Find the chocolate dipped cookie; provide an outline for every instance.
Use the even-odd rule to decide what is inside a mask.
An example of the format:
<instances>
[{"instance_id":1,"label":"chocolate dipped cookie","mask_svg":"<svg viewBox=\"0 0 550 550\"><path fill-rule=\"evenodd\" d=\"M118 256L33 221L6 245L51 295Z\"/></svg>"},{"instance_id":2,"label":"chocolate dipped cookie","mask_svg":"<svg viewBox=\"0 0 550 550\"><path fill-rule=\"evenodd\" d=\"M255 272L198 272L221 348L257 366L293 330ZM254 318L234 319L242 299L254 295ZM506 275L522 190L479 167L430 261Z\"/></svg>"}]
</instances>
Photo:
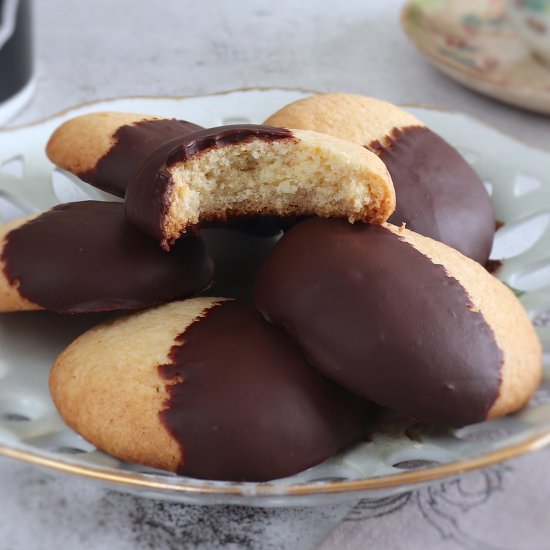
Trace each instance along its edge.
<instances>
[{"instance_id":1,"label":"chocolate dipped cookie","mask_svg":"<svg viewBox=\"0 0 550 550\"><path fill-rule=\"evenodd\" d=\"M97 201L85 201L59 205L44 213L17 220L0 228L1 249L0 290L0 312L43 309L65 313L77 313L137 309L196 294L210 285L213 277L212 261L199 237L191 232L178 242L169 253L162 251L156 242L126 221L123 204Z\"/></svg>"},{"instance_id":2,"label":"chocolate dipped cookie","mask_svg":"<svg viewBox=\"0 0 550 550\"><path fill-rule=\"evenodd\" d=\"M52 135L46 147L46 154L52 162L97 188L123 198L130 180L134 176L142 162L156 149L164 143L184 134L202 129L202 127L187 121L157 117L150 115L115 112L99 112L75 117L62 124ZM281 225L276 218L247 218L219 222L205 223L201 227L210 228L222 227L259 236L271 237L281 232Z\"/></svg>"},{"instance_id":3,"label":"chocolate dipped cookie","mask_svg":"<svg viewBox=\"0 0 550 550\"><path fill-rule=\"evenodd\" d=\"M376 156L358 145L316 132L284 129L254 125L233 125L194 132L166 143L148 157L129 184L125 201L128 219L139 228L160 241L165 249L191 226L206 221L222 221L233 217L266 215L287 216L306 214L383 222L394 210L395 198L391 179L384 165Z\"/></svg>"},{"instance_id":4,"label":"chocolate dipped cookie","mask_svg":"<svg viewBox=\"0 0 550 550\"><path fill-rule=\"evenodd\" d=\"M57 359L50 376L50 389L55 404L66 423L99 448L121 459L171 471L188 476L207 479L261 481L292 475L321 462L365 433L368 423L369 405L326 379L308 364L297 347L283 332L266 322L254 308L246 304L220 298L197 298L165 305L102 324L77 338Z\"/></svg>"},{"instance_id":5,"label":"chocolate dipped cookie","mask_svg":"<svg viewBox=\"0 0 550 550\"><path fill-rule=\"evenodd\" d=\"M120 197L124 197L129 180L146 157L165 142L190 132L202 129L202 127L186 121L158 117L150 115L115 112L99 112L79 116L69 120L56 129L46 147L47 156L56 165L74 174L86 182L100 189Z\"/></svg>"},{"instance_id":6,"label":"chocolate dipped cookie","mask_svg":"<svg viewBox=\"0 0 550 550\"><path fill-rule=\"evenodd\" d=\"M340 93L311 96L288 105L267 119L265 123L273 126L297 128L318 131L358 143L378 155L386 165L392 177L397 197L396 209L388 221L396 225L406 224L407 228L448 245L485 266L489 257L495 232L494 210L486 189L477 174L454 148L415 117L390 103L369 97Z\"/></svg>"},{"instance_id":7,"label":"chocolate dipped cookie","mask_svg":"<svg viewBox=\"0 0 550 550\"><path fill-rule=\"evenodd\" d=\"M388 224L376 225L314 218L298 224L277 243L259 272L255 293L257 306L266 319L280 326L297 342L312 365L328 377L358 395L417 419L450 426L459 426L497 417L517 410L524 406L537 388L541 378L541 347L534 328L520 302L508 288L479 265L448 246L405 229Z\"/></svg>"}]
</instances>

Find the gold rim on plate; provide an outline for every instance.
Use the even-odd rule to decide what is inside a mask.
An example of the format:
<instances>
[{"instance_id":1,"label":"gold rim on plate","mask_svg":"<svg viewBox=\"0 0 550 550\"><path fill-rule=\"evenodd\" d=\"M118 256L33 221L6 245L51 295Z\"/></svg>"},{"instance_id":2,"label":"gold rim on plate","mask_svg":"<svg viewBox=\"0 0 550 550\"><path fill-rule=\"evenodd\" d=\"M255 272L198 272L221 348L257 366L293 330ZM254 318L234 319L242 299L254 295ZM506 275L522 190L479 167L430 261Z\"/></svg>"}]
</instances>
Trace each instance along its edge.
<instances>
[{"instance_id":1,"label":"gold rim on plate","mask_svg":"<svg viewBox=\"0 0 550 550\"><path fill-rule=\"evenodd\" d=\"M456 476L514 458L526 453L541 449L550 444L550 428L537 433L520 442L470 458L415 470L364 479L283 485L271 482L238 484L200 480L194 483L179 482L186 478L170 477L170 482L164 481L160 475L128 471L115 470L110 468L76 464L19 447L10 447L5 444L0 444L0 455L37 466L94 480L121 487L146 489L176 495L203 496L230 496L247 498L290 497L325 495L389 489L421 484L449 477ZM101 103L127 99L144 99L177 100L197 97L225 95L235 92L260 91L284 91L308 93L323 93L315 90L294 88L253 87L222 91L214 93L183 96L129 96L92 101L79 104L38 121L13 127L0 129L0 133L16 131L41 124L81 108ZM405 106L422 108L435 111L450 113L457 112L428 105L406 104ZM467 115L471 119L517 142L520 140L485 123ZM524 144L540 151L549 152L528 144Z\"/></svg>"},{"instance_id":2,"label":"gold rim on plate","mask_svg":"<svg viewBox=\"0 0 550 550\"><path fill-rule=\"evenodd\" d=\"M550 444L550 428L523 441L498 450L489 452L480 456L423 469L360 480L336 481L321 485L313 483L291 485L286 487L268 482L257 484L247 483L247 486L254 487L253 497L294 497L310 495L322 495L394 488L424 483L448 477L456 476L514 458L526 453L539 450ZM213 483L209 486L207 481L198 485L183 483L168 483L161 481L153 474L143 474L127 471L123 474L110 470L72 464L32 453L25 450L0 446L0 455L19 460L38 466L115 485L135 487L178 494L207 495L228 495L250 497L251 493L236 486L220 486Z\"/></svg>"}]
</instances>

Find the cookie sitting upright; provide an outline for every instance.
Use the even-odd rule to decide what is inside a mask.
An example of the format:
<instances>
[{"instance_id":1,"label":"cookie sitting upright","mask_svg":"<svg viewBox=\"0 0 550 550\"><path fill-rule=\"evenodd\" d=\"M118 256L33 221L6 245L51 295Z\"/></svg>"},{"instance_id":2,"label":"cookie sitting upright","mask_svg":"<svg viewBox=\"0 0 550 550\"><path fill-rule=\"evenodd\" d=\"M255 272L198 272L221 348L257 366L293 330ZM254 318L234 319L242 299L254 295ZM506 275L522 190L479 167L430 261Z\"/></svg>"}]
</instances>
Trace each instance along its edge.
<instances>
[{"instance_id":1,"label":"cookie sitting upright","mask_svg":"<svg viewBox=\"0 0 550 550\"><path fill-rule=\"evenodd\" d=\"M407 228L448 245L485 266L491 250L495 229L494 211L488 194L480 178L456 150L414 116L390 103L369 97L340 93L309 96L284 107L267 119L265 123L276 126L307 129L322 132L355 142L376 153L388 167L395 187L397 202L395 211L388 221L396 225L406 224Z\"/></svg>"}]
</instances>

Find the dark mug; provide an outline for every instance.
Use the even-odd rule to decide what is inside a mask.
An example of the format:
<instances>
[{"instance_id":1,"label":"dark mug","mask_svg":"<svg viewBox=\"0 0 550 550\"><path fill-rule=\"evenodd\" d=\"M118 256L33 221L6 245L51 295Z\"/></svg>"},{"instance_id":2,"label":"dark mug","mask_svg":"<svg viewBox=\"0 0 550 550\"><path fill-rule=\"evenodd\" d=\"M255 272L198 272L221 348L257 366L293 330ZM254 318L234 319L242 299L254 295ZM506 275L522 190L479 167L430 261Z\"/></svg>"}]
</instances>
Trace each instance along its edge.
<instances>
[{"instance_id":1,"label":"dark mug","mask_svg":"<svg viewBox=\"0 0 550 550\"><path fill-rule=\"evenodd\" d=\"M0 124L6 121L24 106L31 98L34 90L33 67L32 32L31 23L31 0L0 0Z\"/></svg>"}]
</instances>

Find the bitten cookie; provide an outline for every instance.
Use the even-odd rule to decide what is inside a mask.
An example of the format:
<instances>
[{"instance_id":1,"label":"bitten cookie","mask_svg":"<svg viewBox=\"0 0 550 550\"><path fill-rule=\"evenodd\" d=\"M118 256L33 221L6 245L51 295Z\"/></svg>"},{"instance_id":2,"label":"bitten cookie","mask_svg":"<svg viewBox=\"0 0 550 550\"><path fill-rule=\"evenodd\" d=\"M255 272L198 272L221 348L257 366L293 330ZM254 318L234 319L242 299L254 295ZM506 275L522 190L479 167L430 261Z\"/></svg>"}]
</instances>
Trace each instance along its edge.
<instances>
[{"instance_id":1,"label":"bitten cookie","mask_svg":"<svg viewBox=\"0 0 550 550\"><path fill-rule=\"evenodd\" d=\"M65 313L75 313L132 309L141 308L192 295L208 287L212 283L213 263L200 238L192 233L180 240L169 254L161 250L156 242L126 222L123 204L97 201L86 201L60 205L42 214L15 221L0 228L1 249L0 290L0 311L44 309Z\"/></svg>"},{"instance_id":2,"label":"bitten cookie","mask_svg":"<svg viewBox=\"0 0 550 550\"><path fill-rule=\"evenodd\" d=\"M202 221L223 220L231 217L263 215L289 216L305 214L382 222L394 211L395 198L391 179L384 165L376 156L358 145L315 132L274 128L254 125L236 125L208 129L188 134L162 146L148 157L128 186L125 203L128 219L138 227L158 240L166 248L191 226Z\"/></svg>"},{"instance_id":3,"label":"bitten cookie","mask_svg":"<svg viewBox=\"0 0 550 550\"><path fill-rule=\"evenodd\" d=\"M253 306L219 298L196 298L162 306L95 327L74 341L57 359L50 376L50 389L56 407L69 425L99 448L121 459L200 478L227 480L263 481L295 474L324 460L362 435L367 427L368 404L328 381L307 363L299 350L284 333L265 322Z\"/></svg>"},{"instance_id":4,"label":"bitten cookie","mask_svg":"<svg viewBox=\"0 0 550 550\"><path fill-rule=\"evenodd\" d=\"M480 178L456 150L416 118L391 103L368 97L341 93L311 96L288 105L267 119L266 125L306 129L325 133L361 144L378 155L386 165L392 177L397 197L396 209L388 221L396 225L406 224L406 228L449 245L485 266L491 250L495 229L494 211L488 194Z\"/></svg>"},{"instance_id":5,"label":"bitten cookie","mask_svg":"<svg viewBox=\"0 0 550 550\"><path fill-rule=\"evenodd\" d=\"M192 131L200 130L202 127L186 121L162 118L150 115L113 112L100 112L79 116L69 120L56 129L47 145L46 152L49 159L55 164L94 186L117 196L124 197L129 179L136 171L143 160L159 146L167 141Z\"/></svg>"},{"instance_id":6,"label":"bitten cookie","mask_svg":"<svg viewBox=\"0 0 550 550\"><path fill-rule=\"evenodd\" d=\"M311 363L327 376L356 394L420 420L455 426L478 422L512 412L524 406L537 388L541 378L541 347L535 330L521 304L512 292L478 264L445 245L407 230L390 225L349 224L341 220L311 219L295 226L277 243L259 272L256 289L256 303L265 318L282 327L301 347Z\"/></svg>"}]
</instances>

